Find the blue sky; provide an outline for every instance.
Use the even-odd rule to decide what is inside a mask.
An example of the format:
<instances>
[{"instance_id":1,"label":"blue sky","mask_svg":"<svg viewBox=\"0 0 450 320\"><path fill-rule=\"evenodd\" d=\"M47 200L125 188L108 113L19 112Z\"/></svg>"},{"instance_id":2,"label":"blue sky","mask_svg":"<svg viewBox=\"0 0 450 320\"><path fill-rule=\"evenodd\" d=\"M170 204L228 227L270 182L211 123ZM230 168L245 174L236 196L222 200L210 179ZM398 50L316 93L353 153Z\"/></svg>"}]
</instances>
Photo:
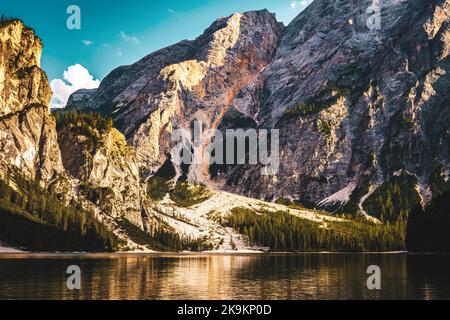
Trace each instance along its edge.
<instances>
[{"instance_id":1,"label":"blue sky","mask_svg":"<svg viewBox=\"0 0 450 320\"><path fill-rule=\"evenodd\" d=\"M44 45L42 60L42 67L47 72L50 81L57 78L63 78L63 73L70 66L79 64L88 70L94 79L102 79L111 71L118 66L132 63L156 50L184 39L194 39L217 18L229 15L234 12L240 12L265 8L276 13L278 20L288 24L311 0L190 0L157 1L153 0L32 0L1 0L0 12L11 16L20 18L29 26L36 30L37 35L43 39ZM68 5L77 4L81 10L81 30L69 30L66 26Z\"/></svg>"}]
</instances>

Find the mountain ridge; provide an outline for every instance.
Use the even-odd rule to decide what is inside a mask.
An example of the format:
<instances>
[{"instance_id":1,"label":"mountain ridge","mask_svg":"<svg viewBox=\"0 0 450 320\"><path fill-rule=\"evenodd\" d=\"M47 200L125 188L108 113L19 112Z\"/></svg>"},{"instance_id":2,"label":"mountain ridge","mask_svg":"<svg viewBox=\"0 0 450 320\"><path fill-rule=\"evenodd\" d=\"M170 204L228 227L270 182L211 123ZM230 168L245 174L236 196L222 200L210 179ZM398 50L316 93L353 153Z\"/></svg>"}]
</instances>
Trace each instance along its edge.
<instances>
[{"instance_id":1,"label":"mountain ridge","mask_svg":"<svg viewBox=\"0 0 450 320\"><path fill-rule=\"evenodd\" d=\"M45 73L38 67L42 43L21 21L13 21L0 28L0 80L0 143L4 151L0 157L1 203L8 211L0 217L18 216L32 219L47 217L43 206L32 208L17 200L16 193L33 198L37 192L48 193L52 209L55 202L70 211L91 215L107 229L99 232L99 243L122 250L267 250L283 248L302 250L405 250L405 229L411 208L423 207L448 187L450 120L447 110L450 99L448 49L450 0L408 1L389 0L383 4L381 17L385 27L379 30L368 30L366 8L374 2L366 0L357 2L316 0L286 28L267 10L239 13L217 20L196 40L184 41L146 56L134 64L115 69L102 82L98 90L79 90L70 97L67 109L49 113L50 91ZM183 166L174 162L172 134L177 129L189 128L196 120L220 130L243 128L280 130L280 171L274 176L261 176L261 165ZM285 236L289 225L295 226L295 235ZM16 172L23 186L11 182ZM52 227L62 236L58 220ZM439 202L429 210L445 208ZM203 150L209 146L207 141L200 144ZM333 211L333 217L322 209Z\"/></svg>"},{"instance_id":2,"label":"mountain ridge","mask_svg":"<svg viewBox=\"0 0 450 320\"><path fill-rule=\"evenodd\" d=\"M382 29L368 29L366 9L373 5L373 1L359 1L356 7L349 1L332 2L316 0L301 13L286 27L274 30L276 49L267 56L266 63L232 96L229 104L203 105L208 115L195 113L196 100L190 97L203 92L200 86L194 87L187 85L171 93L188 108L175 107L177 122L195 118L218 127L228 112L238 112L240 119L248 118L257 123L259 128L280 128L282 153L280 173L276 179L260 176L260 168L253 166L227 168L221 179L211 178L207 168L191 168L191 172L186 173L191 182L202 182L251 197L273 201L279 198L289 198L307 204L337 210L365 213L364 203L378 189L395 177L401 171L417 179L411 189L417 189L423 206L431 200L432 179L438 171L445 178L450 170L447 151L430 149L425 153L421 148L425 145L434 145L428 140L439 139L438 134L424 134L430 118L423 109L443 110L448 96L448 36L449 2L441 0L433 1L386 1L380 6ZM155 129L173 124L155 113L154 108L164 110L165 106L158 101L158 90L148 92L145 99L133 99L130 112L144 114L150 113L137 123L138 129L128 124L123 128L122 117L109 112L131 145L146 151L141 154L154 160L142 164L144 176L151 176L170 159L163 153L169 153L171 148L167 135ZM74 102L81 92L73 94L69 104L84 108L102 109L102 105L90 99L91 106ZM101 91L111 83L110 78L120 73L126 74L126 70L118 68L106 78ZM191 75L196 73L181 63L174 66L182 75L184 70ZM145 147L142 136L161 143ZM448 117L443 116L438 128L448 127ZM433 154L440 159L433 165L427 154ZM256 11L248 14L266 16L268 11ZM412 89L416 97L408 98ZM395 149L404 150L400 157ZM305 113L304 108L310 108L313 112ZM403 137L406 143L399 142L398 137ZM229 56L238 59L231 50ZM165 71L156 64L156 70ZM407 145L416 146L409 151ZM218 114L211 118L211 112Z\"/></svg>"}]
</instances>

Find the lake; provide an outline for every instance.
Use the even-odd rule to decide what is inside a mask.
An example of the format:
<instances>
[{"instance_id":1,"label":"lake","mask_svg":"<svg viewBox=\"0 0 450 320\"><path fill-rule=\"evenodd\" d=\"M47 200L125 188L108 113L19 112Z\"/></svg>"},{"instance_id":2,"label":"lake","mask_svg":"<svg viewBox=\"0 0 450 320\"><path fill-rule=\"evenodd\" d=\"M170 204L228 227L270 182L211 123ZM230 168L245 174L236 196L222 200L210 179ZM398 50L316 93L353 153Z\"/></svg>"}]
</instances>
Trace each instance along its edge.
<instances>
[{"instance_id":1,"label":"lake","mask_svg":"<svg viewBox=\"0 0 450 320\"><path fill-rule=\"evenodd\" d=\"M322 299L450 299L450 255L393 254L366 254L310 253L312 254L246 255L194 255L118 254L93 255L89 254L69 255L0 254L0 299L43 299L47 300L72 299L165 299L254 299L275 300L284 299L299 300ZM78 265L81 270L81 290L71 290L67 288L67 268L71 265ZM378 265L381 269L381 290L369 290L366 283L369 276L366 272L369 265Z\"/></svg>"}]
</instances>

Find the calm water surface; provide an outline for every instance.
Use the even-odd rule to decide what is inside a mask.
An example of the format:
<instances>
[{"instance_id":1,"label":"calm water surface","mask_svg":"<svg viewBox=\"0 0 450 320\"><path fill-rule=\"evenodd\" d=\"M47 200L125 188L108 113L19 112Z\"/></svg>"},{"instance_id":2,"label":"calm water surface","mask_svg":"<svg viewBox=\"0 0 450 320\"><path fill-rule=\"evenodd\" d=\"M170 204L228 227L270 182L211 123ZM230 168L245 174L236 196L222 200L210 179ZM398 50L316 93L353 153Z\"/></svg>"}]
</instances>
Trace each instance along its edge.
<instances>
[{"instance_id":1,"label":"calm water surface","mask_svg":"<svg viewBox=\"0 0 450 320\"><path fill-rule=\"evenodd\" d=\"M0 299L173 299L266 299L270 300L283 299L299 300L308 299L450 299L450 255L378 254L312 254L290 255L129 255L114 254L110 255L52 255L0 254ZM67 277L66 270L69 265L79 265L82 271L82 288L78 291L68 291L66 284ZM371 265L379 265L382 272L382 289L378 291L368 291L366 284L367 279L366 268Z\"/></svg>"}]
</instances>

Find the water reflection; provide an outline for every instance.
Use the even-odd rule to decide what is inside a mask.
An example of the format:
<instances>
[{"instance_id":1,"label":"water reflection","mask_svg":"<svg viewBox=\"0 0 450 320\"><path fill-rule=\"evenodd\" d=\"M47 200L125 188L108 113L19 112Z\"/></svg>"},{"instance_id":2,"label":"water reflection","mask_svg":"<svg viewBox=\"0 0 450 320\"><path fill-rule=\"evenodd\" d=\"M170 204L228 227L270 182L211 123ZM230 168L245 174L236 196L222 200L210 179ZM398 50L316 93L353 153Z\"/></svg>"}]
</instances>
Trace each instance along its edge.
<instances>
[{"instance_id":1,"label":"water reflection","mask_svg":"<svg viewBox=\"0 0 450 320\"><path fill-rule=\"evenodd\" d=\"M142 256L130 255L92 256L88 255L76 256L22 256L6 255L0 256L0 299L154 299L354 299L450 299L450 279L447 273L450 268L449 256L389 254L303 254L297 255L206 256ZM66 286L66 268L71 264L80 265L82 272L82 289L78 291L69 291ZM379 265L382 271L382 291L368 291L366 284L367 277L366 270L369 265Z\"/></svg>"}]
</instances>

